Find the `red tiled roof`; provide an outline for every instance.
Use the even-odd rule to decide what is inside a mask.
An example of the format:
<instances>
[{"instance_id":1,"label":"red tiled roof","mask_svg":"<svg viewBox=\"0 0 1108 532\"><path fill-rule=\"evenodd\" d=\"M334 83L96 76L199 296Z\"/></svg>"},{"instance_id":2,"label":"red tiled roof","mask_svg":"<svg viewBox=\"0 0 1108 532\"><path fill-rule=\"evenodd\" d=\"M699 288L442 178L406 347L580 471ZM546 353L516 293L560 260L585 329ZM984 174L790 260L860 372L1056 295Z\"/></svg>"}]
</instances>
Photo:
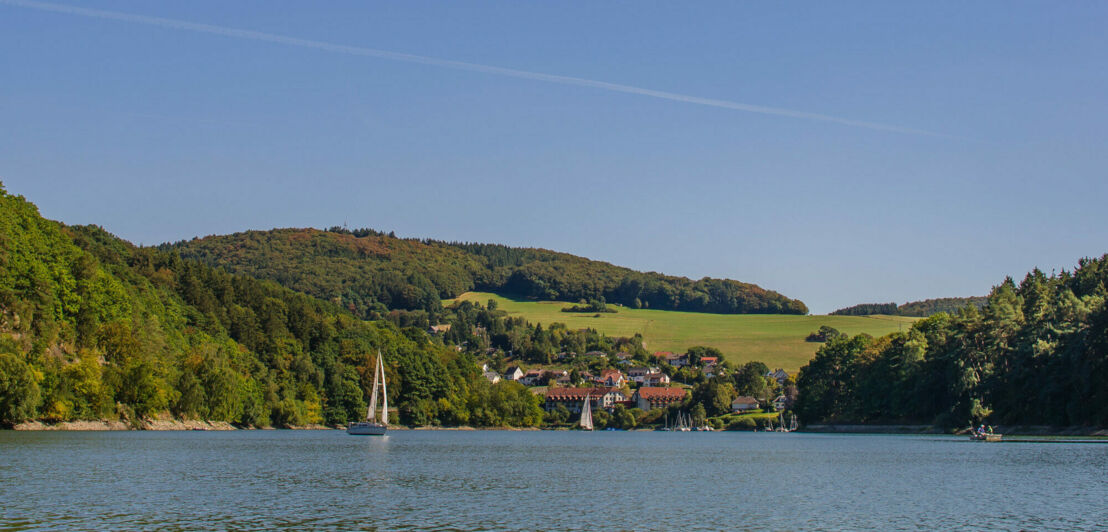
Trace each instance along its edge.
<instances>
[{"instance_id":1,"label":"red tiled roof","mask_svg":"<svg viewBox=\"0 0 1108 532\"><path fill-rule=\"evenodd\" d=\"M594 398L598 398L610 392L619 392L619 388L607 387L598 387L594 388L551 388L546 391L546 400L563 401L584 401L586 394Z\"/></svg>"},{"instance_id":2,"label":"red tiled roof","mask_svg":"<svg viewBox=\"0 0 1108 532\"><path fill-rule=\"evenodd\" d=\"M686 394L685 390L681 388L671 387L641 387L638 391L639 396L647 400L680 400L685 398Z\"/></svg>"}]
</instances>

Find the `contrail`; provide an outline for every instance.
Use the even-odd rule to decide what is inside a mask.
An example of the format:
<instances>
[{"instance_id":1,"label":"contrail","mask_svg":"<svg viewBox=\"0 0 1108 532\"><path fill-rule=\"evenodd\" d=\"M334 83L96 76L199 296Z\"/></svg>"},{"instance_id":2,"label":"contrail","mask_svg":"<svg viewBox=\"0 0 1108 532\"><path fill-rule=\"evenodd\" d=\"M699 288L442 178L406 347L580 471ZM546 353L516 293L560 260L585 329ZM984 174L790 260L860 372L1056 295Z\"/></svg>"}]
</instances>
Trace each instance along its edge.
<instances>
[{"instance_id":1,"label":"contrail","mask_svg":"<svg viewBox=\"0 0 1108 532\"><path fill-rule=\"evenodd\" d=\"M732 110L833 123L882 131L947 138L951 136L924 130L850 119L823 114L701 97L583 78L536 72L369 48L331 43L249 30L113 11L94 9L29 0L0 0L0 4L99 19L106 19L249 40L269 42L336 53L377 58L560 84L584 87Z\"/></svg>"}]
</instances>

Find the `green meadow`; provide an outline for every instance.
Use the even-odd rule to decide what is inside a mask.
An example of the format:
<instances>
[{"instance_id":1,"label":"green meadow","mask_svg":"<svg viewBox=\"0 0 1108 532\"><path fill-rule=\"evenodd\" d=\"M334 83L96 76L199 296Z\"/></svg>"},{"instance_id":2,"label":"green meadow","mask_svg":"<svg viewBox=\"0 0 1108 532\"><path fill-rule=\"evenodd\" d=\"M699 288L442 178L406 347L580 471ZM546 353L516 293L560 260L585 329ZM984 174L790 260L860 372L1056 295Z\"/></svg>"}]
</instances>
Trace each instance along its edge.
<instances>
[{"instance_id":1,"label":"green meadow","mask_svg":"<svg viewBox=\"0 0 1108 532\"><path fill-rule=\"evenodd\" d=\"M618 312L599 315L561 312L562 308L573 304L564 302L518 300L491 293L468 292L453 300L442 301L445 307L456 301L466 300L483 304L493 298L501 310L524 317L529 321L546 325L555 322L565 323L570 328L592 328L612 336L630 336L641 332L647 349L653 351L682 351L694 345L712 346L721 350L730 362L739 363L755 360L762 361L772 368L783 368L792 373L808 362L821 344L805 341L805 337L825 324L847 334L867 333L876 336L907 329L917 318L890 316L827 316L714 314L617 307Z\"/></svg>"}]
</instances>

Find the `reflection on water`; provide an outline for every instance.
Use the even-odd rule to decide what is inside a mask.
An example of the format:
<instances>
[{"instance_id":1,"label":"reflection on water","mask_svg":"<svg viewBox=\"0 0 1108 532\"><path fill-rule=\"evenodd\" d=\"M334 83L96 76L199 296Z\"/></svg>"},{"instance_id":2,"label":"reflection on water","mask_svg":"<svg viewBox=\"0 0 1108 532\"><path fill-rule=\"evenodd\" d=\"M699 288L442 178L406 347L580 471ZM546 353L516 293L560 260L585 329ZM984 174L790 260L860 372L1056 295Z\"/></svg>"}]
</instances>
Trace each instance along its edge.
<instances>
[{"instance_id":1,"label":"reflection on water","mask_svg":"<svg viewBox=\"0 0 1108 532\"><path fill-rule=\"evenodd\" d=\"M1077 529L1104 526L1108 519L1108 445L980 444L953 437L917 436L703 433L396 431L385 437L353 437L341 431L241 431L235 432L0 433L0 528L169 528L468 529L721 529L732 528L917 529L982 528Z\"/></svg>"}]
</instances>

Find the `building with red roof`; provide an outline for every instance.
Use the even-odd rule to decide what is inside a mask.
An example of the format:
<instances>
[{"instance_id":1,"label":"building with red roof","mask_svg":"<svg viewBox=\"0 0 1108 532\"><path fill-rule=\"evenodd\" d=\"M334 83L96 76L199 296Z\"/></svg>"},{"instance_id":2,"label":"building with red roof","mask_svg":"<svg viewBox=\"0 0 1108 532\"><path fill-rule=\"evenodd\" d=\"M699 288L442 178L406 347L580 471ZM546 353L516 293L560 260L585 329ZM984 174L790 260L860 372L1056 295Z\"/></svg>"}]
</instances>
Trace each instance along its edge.
<instances>
[{"instance_id":1,"label":"building with red roof","mask_svg":"<svg viewBox=\"0 0 1108 532\"><path fill-rule=\"evenodd\" d=\"M686 397L686 392L684 388L668 387L657 387L645 386L638 389L632 397L635 402L637 407L645 411L659 408L663 408L683 402Z\"/></svg>"}]
</instances>

